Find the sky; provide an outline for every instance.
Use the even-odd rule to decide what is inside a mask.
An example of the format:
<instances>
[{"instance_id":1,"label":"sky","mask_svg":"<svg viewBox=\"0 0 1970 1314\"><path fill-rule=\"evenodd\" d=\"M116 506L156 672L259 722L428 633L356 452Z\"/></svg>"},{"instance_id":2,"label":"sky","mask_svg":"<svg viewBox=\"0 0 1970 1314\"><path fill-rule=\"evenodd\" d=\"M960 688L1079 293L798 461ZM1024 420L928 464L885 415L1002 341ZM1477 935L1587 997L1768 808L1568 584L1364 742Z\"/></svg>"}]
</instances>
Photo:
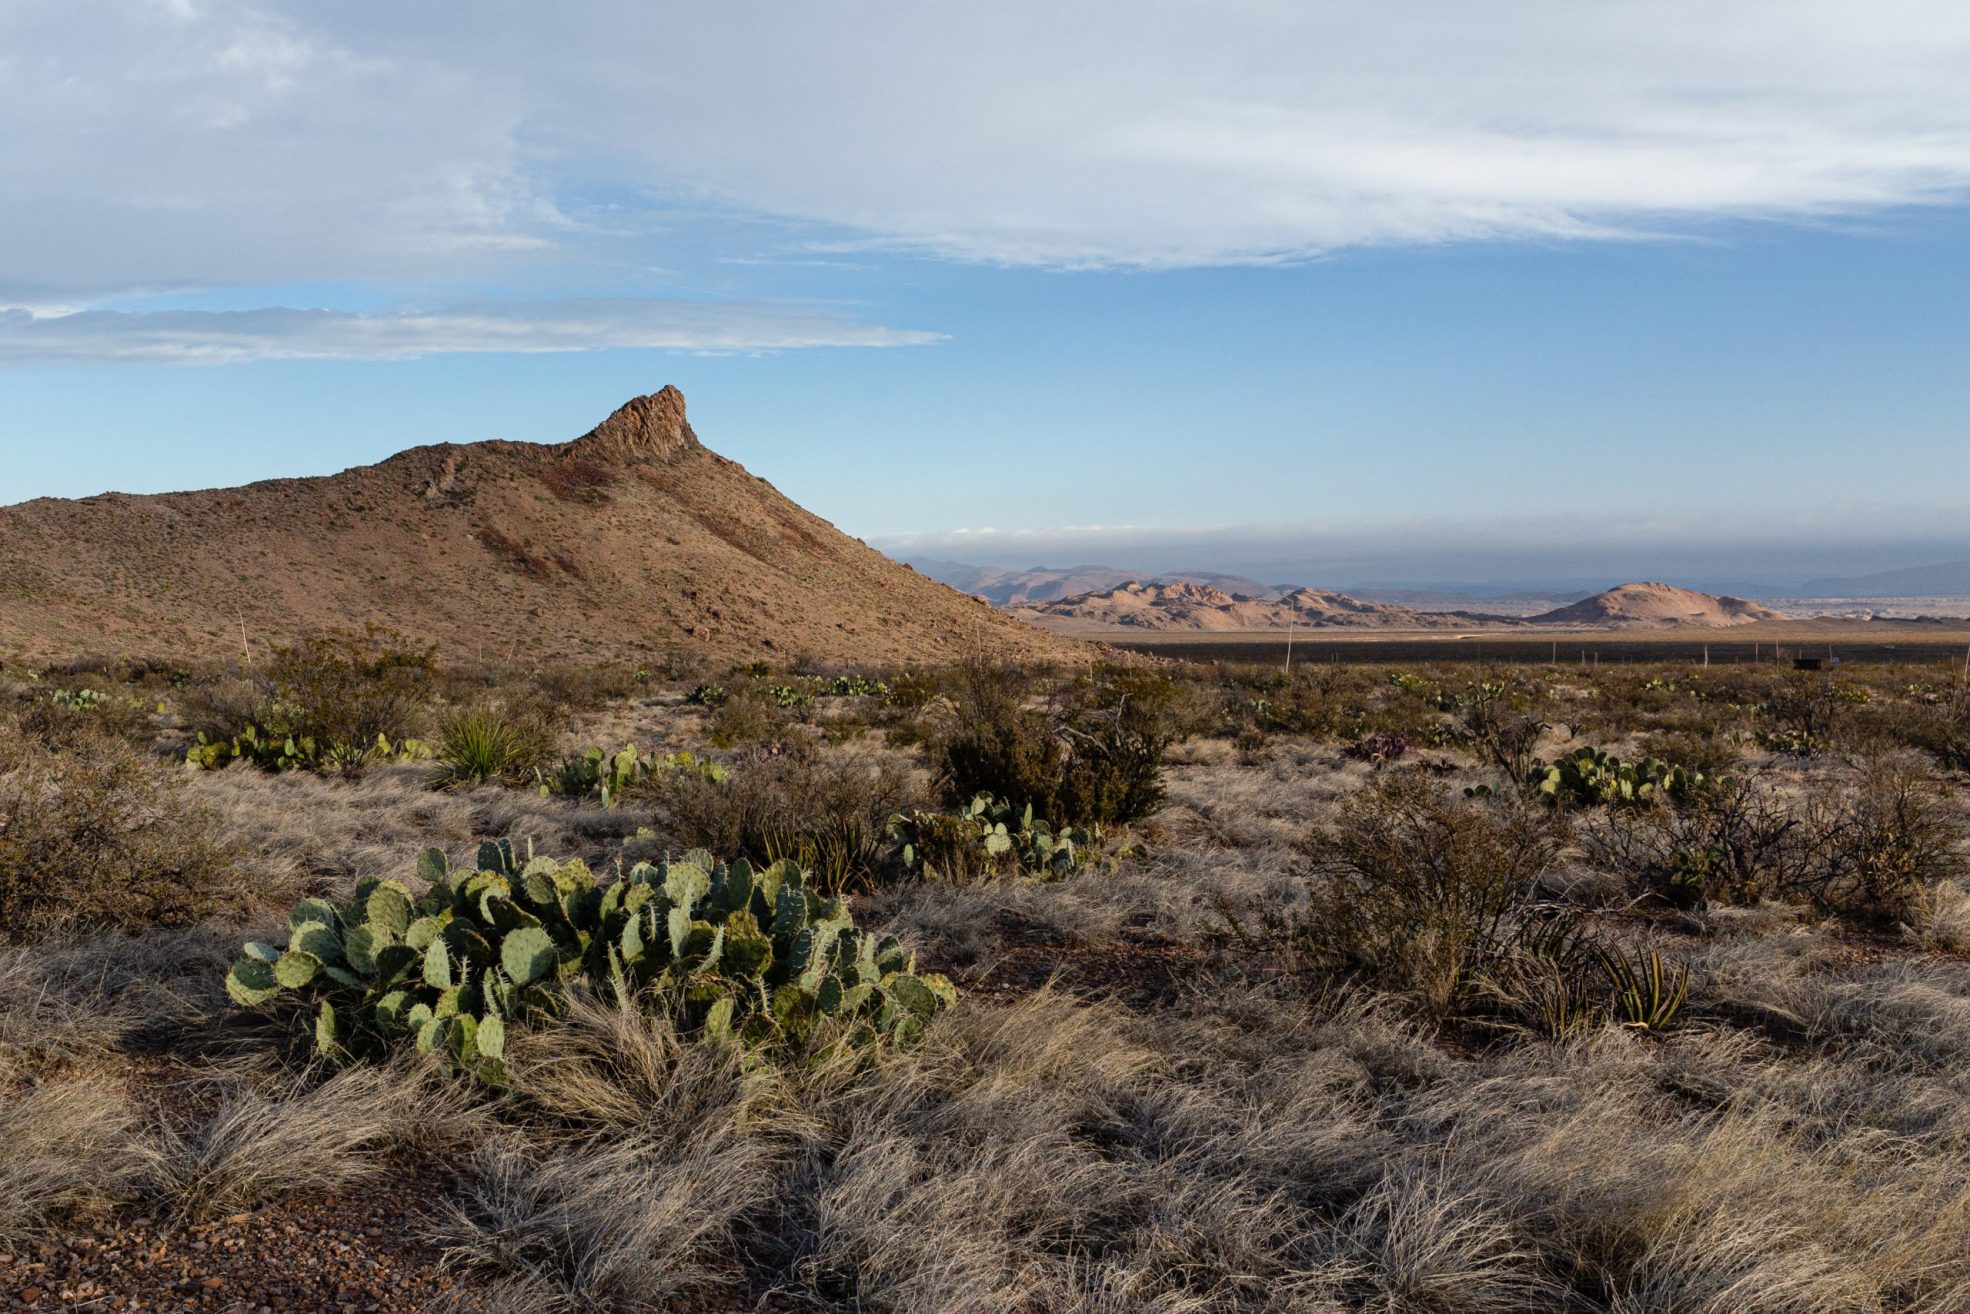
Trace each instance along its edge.
<instances>
[{"instance_id":1,"label":"sky","mask_svg":"<svg viewBox=\"0 0 1970 1314\"><path fill-rule=\"evenodd\" d=\"M0 24L0 500L205 487L342 469L427 441L573 438L632 395L681 386L700 436L839 526L903 558L1230 571L1276 582L1582 584L1648 576L1743 590L1970 556L1970 7L1954 2L1364 3L856 0L433 5L206 0L10 0Z\"/></svg>"}]
</instances>

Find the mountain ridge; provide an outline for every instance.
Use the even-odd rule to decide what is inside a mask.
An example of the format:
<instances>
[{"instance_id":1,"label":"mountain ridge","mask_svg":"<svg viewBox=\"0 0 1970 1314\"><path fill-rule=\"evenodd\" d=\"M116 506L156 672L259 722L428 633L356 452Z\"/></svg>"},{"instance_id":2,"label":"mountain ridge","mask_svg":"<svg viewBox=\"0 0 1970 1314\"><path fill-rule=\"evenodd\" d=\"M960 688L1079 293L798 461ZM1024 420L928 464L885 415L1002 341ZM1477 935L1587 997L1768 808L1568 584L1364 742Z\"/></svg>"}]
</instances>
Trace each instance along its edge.
<instances>
[{"instance_id":1,"label":"mountain ridge","mask_svg":"<svg viewBox=\"0 0 1970 1314\"><path fill-rule=\"evenodd\" d=\"M698 440L675 387L630 400L578 439L546 444L494 440L423 445L336 474L266 480L232 489L47 499L0 507L0 649L50 659L109 651L198 658L238 656L313 633L377 622L462 659L614 658L678 650L734 660L812 658L862 664L969 657L1086 660L1085 646L1037 631L904 567L838 530Z\"/></svg>"}]
</instances>

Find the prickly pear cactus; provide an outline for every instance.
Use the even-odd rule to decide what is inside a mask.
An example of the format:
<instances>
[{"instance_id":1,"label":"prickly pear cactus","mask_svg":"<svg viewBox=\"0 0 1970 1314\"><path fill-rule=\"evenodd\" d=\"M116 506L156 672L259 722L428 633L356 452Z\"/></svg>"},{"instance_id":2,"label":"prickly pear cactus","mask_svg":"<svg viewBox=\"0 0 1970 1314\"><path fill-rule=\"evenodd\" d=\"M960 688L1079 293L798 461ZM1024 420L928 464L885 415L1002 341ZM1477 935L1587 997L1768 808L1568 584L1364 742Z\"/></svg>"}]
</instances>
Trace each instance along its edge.
<instances>
[{"instance_id":1,"label":"prickly pear cactus","mask_svg":"<svg viewBox=\"0 0 1970 1314\"><path fill-rule=\"evenodd\" d=\"M512 1030L552 1023L568 986L584 981L668 1009L711 1041L759 1047L806 1045L825 1025L853 1043L912 1040L957 995L943 976L921 973L894 940L857 932L844 900L818 898L798 866L784 861L757 872L743 861L723 865L702 852L636 868L604 885L582 863L521 854L505 841L481 845L472 871L452 871L436 849L421 858L422 895L394 881L364 880L347 903L306 899L290 913L287 945L249 943L225 979L229 995L241 1008L304 1008L314 1013L317 1048L332 1060L374 1059L403 1044L437 1055L445 1068L498 1086L507 1083L506 1046Z\"/></svg>"}]
</instances>

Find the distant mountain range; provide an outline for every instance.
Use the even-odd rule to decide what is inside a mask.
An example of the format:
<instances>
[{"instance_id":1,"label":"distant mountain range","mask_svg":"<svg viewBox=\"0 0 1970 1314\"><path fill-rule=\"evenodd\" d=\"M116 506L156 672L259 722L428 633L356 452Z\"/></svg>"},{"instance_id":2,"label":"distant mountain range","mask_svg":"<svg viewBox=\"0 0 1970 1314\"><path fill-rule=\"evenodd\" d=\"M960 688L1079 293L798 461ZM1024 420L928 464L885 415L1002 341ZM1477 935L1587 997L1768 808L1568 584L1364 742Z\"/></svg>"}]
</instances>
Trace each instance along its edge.
<instances>
[{"instance_id":1,"label":"distant mountain range","mask_svg":"<svg viewBox=\"0 0 1970 1314\"><path fill-rule=\"evenodd\" d=\"M1915 567L1849 577L1826 577L1808 581L1797 590L1800 597L1850 598L1970 598L1970 560L1951 563Z\"/></svg>"},{"instance_id":2,"label":"distant mountain range","mask_svg":"<svg viewBox=\"0 0 1970 1314\"><path fill-rule=\"evenodd\" d=\"M1010 613L1061 634L1089 635L1126 630L1245 632L1342 629L1395 631L1553 626L1604 629L1722 628L1784 618L1781 613L1741 598L1708 594L1652 582L1623 584L1575 603L1526 617L1473 611L1432 611L1358 599L1335 591L1301 588L1271 600L1247 596L1188 581L1134 582L1063 599L1015 605Z\"/></svg>"},{"instance_id":3,"label":"distant mountain range","mask_svg":"<svg viewBox=\"0 0 1970 1314\"><path fill-rule=\"evenodd\" d=\"M1128 583L1198 584L1232 594L1269 600L1281 597L1285 589L1238 576L1205 572L1179 572L1146 576L1142 574L1099 565L1015 570L936 560L914 560L910 563L919 573L961 591L985 598L998 608L1049 602L1117 588Z\"/></svg>"},{"instance_id":4,"label":"distant mountain range","mask_svg":"<svg viewBox=\"0 0 1970 1314\"><path fill-rule=\"evenodd\" d=\"M1126 584L1198 584L1240 597L1274 601L1285 597L1298 586L1281 583L1269 584L1239 575L1198 570L1145 574L1102 565L1085 565L1063 568L1038 567L1020 570L939 560L914 560L909 563L925 576L988 600L996 607L1010 607L1046 603L1114 589ZM1503 615L1526 616L1581 600L1596 592L1590 588L1457 591L1453 589L1366 585L1340 589L1340 593L1362 602L1385 603L1422 612L1480 611Z\"/></svg>"}]
</instances>

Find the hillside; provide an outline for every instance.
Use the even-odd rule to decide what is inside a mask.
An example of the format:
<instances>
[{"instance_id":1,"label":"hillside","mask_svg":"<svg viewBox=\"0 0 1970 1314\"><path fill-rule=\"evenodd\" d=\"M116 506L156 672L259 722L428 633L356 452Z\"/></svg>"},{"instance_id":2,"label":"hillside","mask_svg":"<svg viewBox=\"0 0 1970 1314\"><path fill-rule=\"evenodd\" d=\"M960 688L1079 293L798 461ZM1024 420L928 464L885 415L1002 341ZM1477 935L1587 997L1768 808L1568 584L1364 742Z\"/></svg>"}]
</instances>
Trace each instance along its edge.
<instances>
[{"instance_id":1,"label":"hillside","mask_svg":"<svg viewBox=\"0 0 1970 1314\"><path fill-rule=\"evenodd\" d=\"M1012 613L1050 630L1065 633L1120 628L1166 631L1246 631L1297 628L1317 629L1336 628L1405 630L1464 627L1477 619L1466 613L1424 613L1401 607L1364 602L1340 593L1309 588L1296 589L1275 600L1234 594L1203 584L1131 582L1115 588L1048 603L1015 608Z\"/></svg>"},{"instance_id":2,"label":"hillside","mask_svg":"<svg viewBox=\"0 0 1970 1314\"><path fill-rule=\"evenodd\" d=\"M1232 594L1268 599L1280 597L1282 590L1243 577L1205 572L1172 572L1149 576L1105 566L1085 566L1015 570L924 559L910 563L922 573L965 593L984 597L995 606L1007 607L1054 602L1114 589L1129 583L1189 583L1205 585Z\"/></svg>"},{"instance_id":3,"label":"hillside","mask_svg":"<svg viewBox=\"0 0 1970 1314\"><path fill-rule=\"evenodd\" d=\"M1529 623L1626 628L1717 628L1784 619L1784 614L1738 597L1703 593L1655 582L1622 584L1579 602L1529 618Z\"/></svg>"},{"instance_id":4,"label":"hillside","mask_svg":"<svg viewBox=\"0 0 1970 1314\"><path fill-rule=\"evenodd\" d=\"M269 481L232 489L139 496L113 493L77 500L43 499L0 509L0 651L41 658L108 652L205 657L238 654L305 634L375 622L436 643L451 658L619 657L676 647L723 659L812 657L860 663L987 656L1077 658L1082 645L1038 631L914 572L839 531L696 439L676 388L630 401L587 435L562 445L495 441L425 446L338 475Z\"/></svg>"}]
</instances>

